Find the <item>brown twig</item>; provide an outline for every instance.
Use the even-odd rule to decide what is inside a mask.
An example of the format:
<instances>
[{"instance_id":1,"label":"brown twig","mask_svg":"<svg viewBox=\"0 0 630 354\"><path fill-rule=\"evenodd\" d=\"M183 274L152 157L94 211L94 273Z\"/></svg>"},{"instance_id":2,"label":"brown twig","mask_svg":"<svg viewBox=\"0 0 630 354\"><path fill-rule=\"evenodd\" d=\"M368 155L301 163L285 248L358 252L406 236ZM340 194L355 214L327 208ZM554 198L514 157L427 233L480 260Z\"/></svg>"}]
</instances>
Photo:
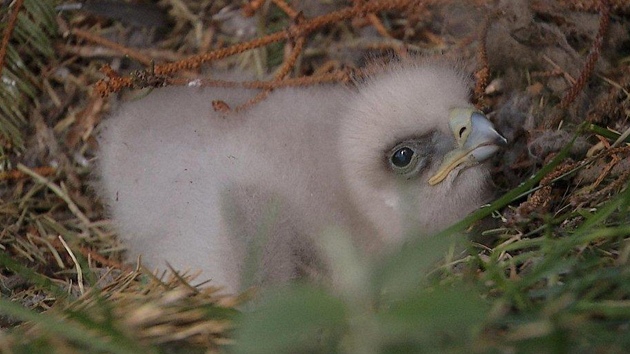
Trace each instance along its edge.
<instances>
[{"instance_id":1,"label":"brown twig","mask_svg":"<svg viewBox=\"0 0 630 354\"><path fill-rule=\"evenodd\" d=\"M543 78L558 77L566 75L563 71L555 69L548 71L531 72L530 75L533 78Z\"/></svg>"},{"instance_id":2,"label":"brown twig","mask_svg":"<svg viewBox=\"0 0 630 354\"><path fill-rule=\"evenodd\" d=\"M600 0L600 17L599 28L592 46L587 57L585 64L576 82L565 94L560 103L560 109L567 109L570 104L574 102L577 96L582 90L591 76L600 54L608 27L610 20L610 7L609 0Z\"/></svg>"},{"instance_id":3,"label":"brown twig","mask_svg":"<svg viewBox=\"0 0 630 354\"><path fill-rule=\"evenodd\" d=\"M332 24L357 16L369 13L386 10L399 9L409 4L413 0L391 0L389 1L371 1L365 4L356 6L348 7L334 12L310 19L305 20L302 24L293 29L285 29L251 41L234 45L226 48L216 50L209 53L193 56L189 58L178 62L155 66L155 73L159 75L168 75L183 69L194 69L205 63L220 59L252 49L260 47L290 38L295 38L296 35L306 35L322 27Z\"/></svg>"},{"instance_id":4,"label":"brown twig","mask_svg":"<svg viewBox=\"0 0 630 354\"><path fill-rule=\"evenodd\" d=\"M18 15L20 11L23 4L24 0L16 0L13 7L13 10L7 23L0 47L0 77L2 76L2 72L4 67L4 62L6 55L6 53L10 39L17 23Z\"/></svg>"},{"instance_id":5,"label":"brown twig","mask_svg":"<svg viewBox=\"0 0 630 354\"><path fill-rule=\"evenodd\" d=\"M372 13L367 15L367 17L371 24L377 31L380 35L386 38L391 38L392 36L391 35L383 23L377 16L376 14Z\"/></svg>"},{"instance_id":6,"label":"brown twig","mask_svg":"<svg viewBox=\"0 0 630 354\"><path fill-rule=\"evenodd\" d=\"M87 259L92 259L104 266L112 268L121 270L122 271L129 272L133 270L130 266L115 260L107 258L96 251L84 246L73 246L72 249L77 250ZM68 251L61 239L55 238L50 241L50 245L57 251ZM43 241L38 241L38 243L45 244Z\"/></svg>"},{"instance_id":7,"label":"brown twig","mask_svg":"<svg viewBox=\"0 0 630 354\"><path fill-rule=\"evenodd\" d=\"M84 246L80 246L78 249L82 255L86 258L90 258L96 261L104 266L112 268L121 270L127 272L133 271L132 267L128 265L112 259L107 258L96 251Z\"/></svg>"},{"instance_id":8,"label":"brown twig","mask_svg":"<svg viewBox=\"0 0 630 354\"><path fill-rule=\"evenodd\" d=\"M386 38L391 38L391 36L389 32L377 15L373 13L369 13L371 14L367 14L366 18L369 23L375 28L380 35ZM353 4L358 5L365 2L365 0L353 0Z\"/></svg>"},{"instance_id":9,"label":"brown twig","mask_svg":"<svg viewBox=\"0 0 630 354\"><path fill-rule=\"evenodd\" d=\"M264 36L253 40L192 57L173 63L153 66L150 71L146 70L142 72L123 77L109 75L108 79L97 82L95 86L96 91L103 96L116 92L125 87L136 87L140 88L151 86L143 79L155 76L167 76L185 69L195 69L206 63L220 59L249 50L277 42L306 35L322 27L355 17L381 11L403 9L415 0L395 0L383 1L374 0L346 8L311 19L305 20L300 25Z\"/></svg>"},{"instance_id":10,"label":"brown twig","mask_svg":"<svg viewBox=\"0 0 630 354\"><path fill-rule=\"evenodd\" d=\"M575 85L577 81L572 75L565 70L548 56L544 54L543 54L542 58L546 61L554 68L553 70L557 72L560 72L561 74L568 83L572 85Z\"/></svg>"},{"instance_id":11,"label":"brown twig","mask_svg":"<svg viewBox=\"0 0 630 354\"><path fill-rule=\"evenodd\" d=\"M264 1L265 0L250 0L247 4L243 5L242 10L243 14L245 17L249 17L253 16L256 11L263 5Z\"/></svg>"},{"instance_id":12,"label":"brown twig","mask_svg":"<svg viewBox=\"0 0 630 354\"><path fill-rule=\"evenodd\" d=\"M604 150L597 155L592 157L590 161L611 157L611 161L602 168L602 172L590 186L585 190L590 191L598 187L612 172L614 167L622 161L630 156L630 146L624 146L622 147L613 147ZM630 176L630 170L626 170L620 174L614 176L610 183L599 190L594 192L576 194L570 197L570 203L575 206L579 205L587 201L594 201L618 189L623 188Z\"/></svg>"},{"instance_id":13,"label":"brown twig","mask_svg":"<svg viewBox=\"0 0 630 354\"><path fill-rule=\"evenodd\" d=\"M569 159L559 165L550 173L545 176L539 183L540 188L530 195L529 195L527 200L518 206L515 211L514 218L511 222L517 222L527 220L532 212L545 213L548 209L552 200L552 184L554 180L575 168L579 163Z\"/></svg>"},{"instance_id":14,"label":"brown twig","mask_svg":"<svg viewBox=\"0 0 630 354\"><path fill-rule=\"evenodd\" d=\"M29 175L19 170L15 169L10 171L0 172L0 181L15 180L21 179L29 177ZM36 167L31 169L39 175L44 176L49 176L54 174L57 170L56 168L48 166L42 167Z\"/></svg>"},{"instance_id":15,"label":"brown twig","mask_svg":"<svg viewBox=\"0 0 630 354\"><path fill-rule=\"evenodd\" d=\"M475 104L478 109L482 109L485 104L485 92L489 81L490 71L489 62L487 52L487 37L489 28L492 22L499 14L497 11L486 18L481 28L479 35L479 47L478 51L479 69L474 74L475 79L474 98Z\"/></svg>"},{"instance_id":16,"label":"brown twig","mask_svg":"<svg viewBox=\"0 0 630 354\"><path fill-rule=\"evenodd\" d=\"M294 67L296 62L301 54L306 40L305 36L301 36L296 39L292 50L288 58L284 62L274 77L274 81L280 81L284 79ZM236 108L235 111L242 111L262 101L274 90L270 88L261 92L244 104ZM298 16L294 18L295 24L292 26L295 31L295 27L299 26L300 22L303 21L303 17ZM289 31L291 31L290 27Z\"/></svg>"},{"instance_id":17,"label":"brown twig","mask_svg":"<svg viewBox=\"0 0 630 354\"><path fill-rule=\"evenodd\" d=\"M219 112L224 114L228 114L232 111L231 107L225 102L221 100L213 100L212 102L212 106L215 112Z\"/></svg>"},{"instance_id":18,"label":"brown twig","mask_svg":"<svg viewBox=\"0 0 630 354\"><path fill-rule=\"evenodd\" d=\"M595 200L601 197L613 192L615 190L621 189L626 183L630 177L630 170L624 171L621 175L617 176L612 182L601 189L597 191L586 196L581 196L577 195L572 198L571 202L575 205L582 201L587 200Z\"/></svg>"},{"instance_id":19,"label":"brown twig","mask_svg":"<svg viewBox=\"0 0 630 354\"><path fill-rule=\"evenodd\" d=\"M295 10L283 0L272 0L272 2L284 12L292 19L294 19L298 16L298 12Z\"/></svg>"},{"instance_id":20,"label":"brown twig","mask_svg":"<svg viewBox=\"0 0 630 354\"><path fill-rule=\"evenodd\" d=\"M290 71L293 67L298 58L302 51L305 41L305 37L299 37L291 53L291 56L285 61L275 77L274 82L282 81ZM236 108L235 111L241 111L246 109L262 101L272 92L273 88L268 88L261 92L251 99L244 104Z\"/></svg>"},{"instance_id":21,"label":"brown twig","mask_svg":"<svg viewBox=\"0 0 630 354\"><path fill-rule=\"evenodd\" d=\"M592 74L602 49L605 35L607 31L610 20L610 5L609 0L600 0L600 19L598 31L595 38L592 46L586 59L585 64L574 84L569 88L556 108L548 120L544 123L547 128L552 128L558 126L563 119L569 106L573 103L588 81Z\"/></svg>"},{"instance_id":22,"label":"brown twig","mask_svg":"<svg viewBox=\"0 0 630 354\"><path fill-rule=\"evenodd\" d=\"M84 45L72 45L57 43L55 45L55 49L61 53L84 58L105 57L120 57L128 55L120 51L105 47L101 45L96 46ZM173 61L180 60L183 56L173 51L167 50L146 49L142 50L137 50L136 52L146 57L166 61Z\"/></svg>"},{"instance_id":23,"label":"brown twig","mask_svg":"<svg viewBox=\"0 0 630 354\"><path fill-rule=\"evenodd\" d=\"M620 87L613 87L607 95L599 100L588 114L587 117L587 121L596 123L600 123L605 119L613 122L624 117L630 106L630 100L628 100L629 95L627 93L630 89L630 72L624 77L622 79Z\"/></svg>"},{"instance_id":24,"label":"brown twig","mask_svg":"<svg viewBox=\"0 0 630 354\"><path fill-rule=\"evenodd\" d=\"M602 182L610 173L615 165L619 163L622 159L617 155L612 155L612 158L610 162L604 166L600 175L596 180L591 186L593 189L599 186Z\"/></svg>"},{"instance_id":25,"label":"brown twig","mask_svg":"<svg viewBox=\"0 0 630 354\"><path fill-rule=\"evenodd\" d=\"M289 87L299 87L330 83L345 82L349 82L352 76L346 71L335 71L337 72L327 73L315 76L311 76L295 78L289 78L279 81L272 80L270 81L246 81L240 82L219 80L203 79L199 79L193 80L196 85L211 87L230 88L261 89L275 89ZM168 85L178 86L191 85L191 79L168 79ZM363 72L357 71L352 74L353 77L361 77Z\"/></svg>"},{"instance_id":26,"label":"brown twig","mask_svg":"<svg viewBox=\"0 0 630 354\"><path fill-rule=\"evenodd\" d=\"M88 31L77 28L73 28L70 33L75 36L93 43L98 44L111 49L120 53L123 55L128 56L147 66L152 64L153 59L133 49L128 48L115 42L109 40Z\"/></svg>"}]
</instances>

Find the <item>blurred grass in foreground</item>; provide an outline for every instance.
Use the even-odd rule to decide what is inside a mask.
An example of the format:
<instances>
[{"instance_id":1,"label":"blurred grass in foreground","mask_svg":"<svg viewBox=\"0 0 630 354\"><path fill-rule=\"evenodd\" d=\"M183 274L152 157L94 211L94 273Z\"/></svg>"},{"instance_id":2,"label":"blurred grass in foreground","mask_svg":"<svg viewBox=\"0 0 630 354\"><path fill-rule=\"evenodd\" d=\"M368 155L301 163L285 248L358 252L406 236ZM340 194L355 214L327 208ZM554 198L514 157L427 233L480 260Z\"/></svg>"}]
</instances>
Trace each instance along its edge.
<instances>
[{"instance_id":1,"label":"blurred grass in foreground","mask_svg":"<svg viewBox=\"0 0 630 354\"><path fill-rule=\"evenodd\" d=\"M541 216L546 222L534 232L524 235L509 227L493 231L499 235L498 244L491 249L458 237L457 233L483 217L502 208L527 192L566 157L562 153L535 176L488 207L480 210L435 238L415 240L382 261L367 262L357 258L352 247L340 241L339 237L327 237L324 242L331 257L343 260L335 271L348 274L338 296L307 285L298 285L271 292L256 312L243 316L235 351L241 353L312 352L381 353L460 352L526 352L547 353L580 352L620 353L630 351L630 270L628 266L630 226L628 212L630 193L629 188L597 208L570 210L562 214ZM461 245L468 246L467 256L453 257L453 250L461 249ZM450 254L437 267L434 262L445 254ZM567 226L577 221L577 227Z\"/></svg>"},{"instance_id":2,"label":"blurred grass in foreground","mask_svg":"<svg viewBox=\"0 0 630 354\"><path fill-rule=\"evenodd\" d=\"M210 349L241 353L324 352L364 353L473 352L626 352L630 347L630 272L627 264L630 253L628 213L630 188L596 208L569 210L562 214L540 216L544 223L528 235L507 227L491 231L497 236L496 246L490 248L465 239L459 231L524 194L563 158L561 153L550 165L521 186L437 237L414 239L398 251L382 259L363 259L345 235L332 231L323 237L322 245L331 262L337 286L335 291L313 284L291 284L263 292L245 312L232 309L240 300L227 300L192 288L182 279L161 283L139 273L115 284L120 290L92 288L81 298L67 294L66 307L38 314L6 299L0 300L0 312L14 321L29 321L31 325L4 330L1 341L4 352L37 352L45 348L47 352L180 353ZM59 294L63 289L1 255L4 266L48 291ZM135 288L132 295L125 297L122 283Z\"/></svg>"}]
</instances>

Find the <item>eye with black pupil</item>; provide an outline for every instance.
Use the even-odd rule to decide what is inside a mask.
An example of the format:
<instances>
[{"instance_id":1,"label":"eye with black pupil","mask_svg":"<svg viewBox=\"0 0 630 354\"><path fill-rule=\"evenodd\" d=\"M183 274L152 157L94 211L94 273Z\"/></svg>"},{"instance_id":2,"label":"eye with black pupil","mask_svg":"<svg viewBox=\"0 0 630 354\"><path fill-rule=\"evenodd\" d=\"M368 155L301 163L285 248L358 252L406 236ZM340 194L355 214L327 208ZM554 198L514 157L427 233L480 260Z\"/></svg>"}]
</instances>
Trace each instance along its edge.
<instances>
[{"instance_id":1,"label":"eye with black pupil","mask_svg":"<svg viewBox=\"0 0 630 354\"><path fill-rule=\"evenodd\" d=\"M466 127L462 127L459 131L459 137L461 138L465 131L466 131Z\"/></svg>"},{"instance_id":2,"label":"eye with black pupil","mask_svg":"<svg viewBox=\"0 0 630 354\"><path fill-rule=\"evenodd\" d=\"M403 147L403 148L398 149L393 155L391 159L393 165L400 168L405 167L411 162L414 154L413 150L407 147Z\"/></svg>"}]
</instances>

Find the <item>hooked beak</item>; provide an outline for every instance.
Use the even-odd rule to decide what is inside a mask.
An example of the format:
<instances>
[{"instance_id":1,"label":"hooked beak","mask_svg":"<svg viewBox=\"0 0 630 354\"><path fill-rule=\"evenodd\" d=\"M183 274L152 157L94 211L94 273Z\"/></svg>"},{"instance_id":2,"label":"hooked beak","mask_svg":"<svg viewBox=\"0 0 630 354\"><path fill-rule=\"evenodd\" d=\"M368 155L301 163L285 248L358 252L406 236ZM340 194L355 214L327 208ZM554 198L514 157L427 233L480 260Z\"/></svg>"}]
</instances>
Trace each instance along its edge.
<instances>
[{"instance_id":1,"label":"hooked beak","mask_svg":"<svg viewBox=\"0 0 630 354\"><path fill-rule=\"evenodd\" d=\"M428 182L431 185L436 185L445 179L452 170L461 165L466 166L471 166L479 163L487 159L493 155L503 146L507 145L507 140L496 131L492 123L481 113L471 108L456 108L451 111L449 124L455 136L458 147L446 154L436 174L431 177Z\"/></svg>"}]
</instances>

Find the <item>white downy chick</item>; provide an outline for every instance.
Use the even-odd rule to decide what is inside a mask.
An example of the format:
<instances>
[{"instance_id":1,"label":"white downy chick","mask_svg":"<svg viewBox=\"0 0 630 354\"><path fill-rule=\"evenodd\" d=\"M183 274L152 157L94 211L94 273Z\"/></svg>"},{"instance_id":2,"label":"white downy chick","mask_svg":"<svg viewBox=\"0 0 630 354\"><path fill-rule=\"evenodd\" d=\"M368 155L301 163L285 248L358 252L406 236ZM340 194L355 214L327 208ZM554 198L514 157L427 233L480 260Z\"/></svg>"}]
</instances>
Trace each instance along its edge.
<instances>
[{"instance_id":1,"label":"white downy chick","mask_svg":"<svg viewBox=\"0 0 630 354\"><path fill-rule=\"evenodd\" d=\"M486 118L469 104L466 79L452 68L430 63L393 63L352 87L336 85L278 89L263 101L244 111L225 115L213 111L212 100L222 100L232 108L247 101L256 91L244 89L169 87L155 90L145 98L125 103L105 122L101 132L99 169L101 196L109 208L116 226L133 256L142 255L143 263L151 269L166 269L166 261L177 270L202 270L201 276L233 293L242 289L250 255L258 255L253 280L257 284L291 280L320 266L314 241L326 228L337 227L351 235L354 243L366 252L373 252L402 242L404 236L412 231L431 234L457 221L488 200L489 178L487 167L479 163L493 154L505 141Z\"/></svg>"}]
</instances>

